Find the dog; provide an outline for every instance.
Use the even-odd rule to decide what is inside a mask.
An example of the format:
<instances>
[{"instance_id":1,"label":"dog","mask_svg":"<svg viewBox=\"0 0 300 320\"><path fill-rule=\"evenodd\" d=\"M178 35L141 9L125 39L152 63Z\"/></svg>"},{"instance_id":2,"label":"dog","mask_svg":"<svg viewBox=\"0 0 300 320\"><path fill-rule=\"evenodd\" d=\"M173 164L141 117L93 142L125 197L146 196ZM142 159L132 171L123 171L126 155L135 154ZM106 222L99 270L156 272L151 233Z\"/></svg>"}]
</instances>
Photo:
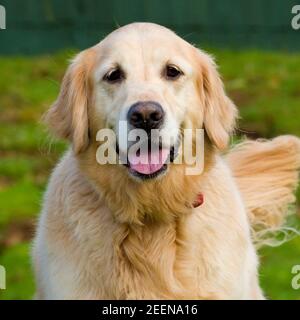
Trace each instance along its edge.
<instances>
[{"instance_id":1,"label":"dog","mask_svg":"<svg viewBox=\"0 0 300 320\"><path fill-rule=\"evenodd\" d=\"M270 141L246 141L232 148L228 147L238 113L234 104L226 94L215 64L210 56L187 42L165 27L150 23L134 23L115 30L98 44L78 54L70 65L63 79L59 96L44 118L55 135L69 141L71 146L53 172L46 192L33 246L33 261L37 286L36 299L265 299L258 280L258 260L255 243L255 226L263 225L265 231L280 228L285 218L287 206L295 200L293 193L297 185L300 162L300 143L298 137L282 136ZM99 164L96 155L103 142L95 138L100 129L109 129L120 139L118 124L122 121L128 125L128 129L158 130L175 138L177 144L184 129L203 129L204 162L201 174L187 175L185 163L175 163L174 144L166 143L147 154L172 159L165 163L163 159L155 165L150 160L143 166L130 160L128 164ZM115 146L116 153L123 154L129 148L123 141Z\"/></svg>"}]
</instances>

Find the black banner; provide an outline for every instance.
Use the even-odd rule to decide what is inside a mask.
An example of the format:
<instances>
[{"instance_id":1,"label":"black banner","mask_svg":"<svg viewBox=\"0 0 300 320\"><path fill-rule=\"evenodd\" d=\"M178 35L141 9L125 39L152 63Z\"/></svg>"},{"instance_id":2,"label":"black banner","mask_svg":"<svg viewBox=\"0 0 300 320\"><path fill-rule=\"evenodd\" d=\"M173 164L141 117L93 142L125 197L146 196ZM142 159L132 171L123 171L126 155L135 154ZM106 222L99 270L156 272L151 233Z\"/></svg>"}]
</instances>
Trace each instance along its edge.
<instances>
[{"instance_id":1,"label":"black banner","mask_svg":"<svg viewBox=\"0 0 300 320\"><path fill-rule=\"evenodd\" d=\"M43 320L44 318L59 319L64 315L69 319L82 319L86 320L107 319L156 319L160 318L167 319L200 319L206 316L212 317L217 316L221 317L228 316L232 317L237 316L240 318L246 316L256 318L265 315L269 318L272 313L284 316L300 309L300 301L0 301L0 319L36 319Z\"/></svg>"}]
</instances>

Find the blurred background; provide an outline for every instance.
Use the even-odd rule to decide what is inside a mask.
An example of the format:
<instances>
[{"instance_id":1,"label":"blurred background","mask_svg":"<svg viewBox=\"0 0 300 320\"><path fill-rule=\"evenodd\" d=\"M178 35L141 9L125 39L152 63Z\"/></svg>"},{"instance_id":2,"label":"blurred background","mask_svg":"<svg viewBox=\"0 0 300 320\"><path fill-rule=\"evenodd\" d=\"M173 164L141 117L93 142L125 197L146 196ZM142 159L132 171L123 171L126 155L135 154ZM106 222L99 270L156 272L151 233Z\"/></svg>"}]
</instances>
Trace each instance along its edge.
<instances>
[{"instance_id":1,"label":"blurred background","mask_svg":"<svg viewBox=\"0 0 300 320\"><path fill-rule=\"evenodd\" d=\"M291 23L294 16L291 9L300 1L284 0L223 1L219 0L156 0L146 1L130 0L91 1L75 0L14 0L0 1L6 12L6 29L0 30L0 264L6 268L7 277L6 290L0 290L0 299L29 299L33 297L34 287L30 258L30 245L44 190L52 168L67 146L61 141L55 141L49 135L39 119L57 96L60 83L69 60L75 53L98 42L108 33L117 27L135 21L152 21L166 26L176 31L180 36L213 54L216 58L229 95L240 109L241 117L237 134L255 138L261 137L270 138L282 134L294 134L300 136L300 29L294 30ZM300 291L292 288L291 283L293 276L291 270L294 265L300 265L300 236L279 247L262 249L259 253L261 258L260 279L268 298L275 299L300 299ZM300 213L299 206L295 206L295 214L290 223L300 228L299 217Z\"/></svg>"}]
</instances>

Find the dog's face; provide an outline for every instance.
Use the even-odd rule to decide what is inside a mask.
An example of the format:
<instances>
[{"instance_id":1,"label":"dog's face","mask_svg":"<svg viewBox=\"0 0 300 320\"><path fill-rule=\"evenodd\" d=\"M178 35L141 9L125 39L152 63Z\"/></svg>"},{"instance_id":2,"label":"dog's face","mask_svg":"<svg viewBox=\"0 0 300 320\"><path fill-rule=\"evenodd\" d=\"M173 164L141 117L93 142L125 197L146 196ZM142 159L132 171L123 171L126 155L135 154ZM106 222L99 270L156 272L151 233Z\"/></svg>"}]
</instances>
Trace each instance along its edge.
<instances>
[{"instance_id":1,"label":"dog's face","mask_svg":"<svg viewBox=\"0 0 300 320\"><path fill-rule=\"evenodd\" d=\"M127 174L140 179L153 179L167 172L168 166L167 162L175 157L174 151L180 142L181 133L185 129L205 128L210 141L219 149L223 149L227 144L230 131L233 126L236 111L234 106L224 93L223 87L212 59L177 36L171 31L155 24L140 23L126 26L115 31L97 45L79 54L75 59L67 72L62 85L60 96L48 114L50 125L59 135L72 141L75 153L84 152L89 145L96 143L97 132L104 128L111 129L116 133L117 141L115 148L118 153L127 157ZM144 135L139 136L140 153L128 154L128 149L135 143L121 138L124 134L124 123L127 135L134 129L143 130ZM160 136L159 140L153 138L153 133Z\"/></svg>"}]
</instances>

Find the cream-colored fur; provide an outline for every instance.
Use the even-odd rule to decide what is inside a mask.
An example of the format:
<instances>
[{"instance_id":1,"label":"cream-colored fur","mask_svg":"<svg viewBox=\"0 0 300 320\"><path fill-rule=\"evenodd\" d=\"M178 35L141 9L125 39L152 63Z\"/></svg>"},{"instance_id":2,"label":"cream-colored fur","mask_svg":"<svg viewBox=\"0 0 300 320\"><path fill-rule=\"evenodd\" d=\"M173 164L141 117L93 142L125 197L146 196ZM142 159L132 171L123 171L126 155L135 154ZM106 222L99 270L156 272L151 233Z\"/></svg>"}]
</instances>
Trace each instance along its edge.
<instances>
[{"instance_id":1,"label":"cream-colored fur","mask_svg":"<svg viewBox=\"0 0 300 320\"><path fill-rule=\"evenodd\" d=\"M261 144L254 142L244 149L234 150L224 159L218 152L227 146L236 115L236 108L226 95L215 65L209 56L190 45L167 29L153 24L141 23L126 26L114 32L96 46L79 54L66 73L59 97L46 116L49 125L58 136L70 140L72 146L55 169L51 177L45 197L33 250L33 255L37 284L37 298L44 299L263 299L257 275L258 261L251 234L251 223L265 209L271 219L272 210L266 209L268 202L275 199L267 189L271 186L277 191L276 196L284 195L284 205L292 200L291 193L296 184L299 150L291 151L284 166L283 159L287 154L286 144L299 145L298 139L288 137ZM132 179L123 165L99 165L96 160L96 151L99 144L94 138L100 128L114 128L126 113L130 104L142 99L158 101L165 108L167 129L175 133L185 128L205 128L205 170L200 176L186 176L185 165L170 164L167 173L162 177L145 182ZM126 71L127 77L123 84L113 86L103 82L103 75L114 63L119 63ZM176 82L165 81L162 76L162 68L170 61L177 64L184 70L184 76ZM204 196L204 204L196 208L190 206L200 191ZM277 175L271 170L274 181L269 176L269 163L280 168ZM267 187L263 191L269 197L259 201L260 185ZM276 206L275 215L284 214L281 205ZM257 160L266 158L253 166L250 158ZM248 189L248 177L253 188ZM260 174L265 169L267 174Z\"/></svg>"},{"instance_id":2,"label":"cream-colored fur","mask_svg":"<svg viewBox=\"0 0 300 320\"><path fill-rule=\"evenodd\" d=\"M237 145L228 153L226 157L243 198L253 230L253 237L257 247L264 245L277 245L286 240L284 236L281 240L276 240L274 235L281 232L287 236L292 229L284 227L286 217L295 211L289 206L295 202L295 192L298 182L300 163L300 140L292 136L281 136L269 141L265 140L253 141L245 141Z\"/></svg>"}]
</instances>

